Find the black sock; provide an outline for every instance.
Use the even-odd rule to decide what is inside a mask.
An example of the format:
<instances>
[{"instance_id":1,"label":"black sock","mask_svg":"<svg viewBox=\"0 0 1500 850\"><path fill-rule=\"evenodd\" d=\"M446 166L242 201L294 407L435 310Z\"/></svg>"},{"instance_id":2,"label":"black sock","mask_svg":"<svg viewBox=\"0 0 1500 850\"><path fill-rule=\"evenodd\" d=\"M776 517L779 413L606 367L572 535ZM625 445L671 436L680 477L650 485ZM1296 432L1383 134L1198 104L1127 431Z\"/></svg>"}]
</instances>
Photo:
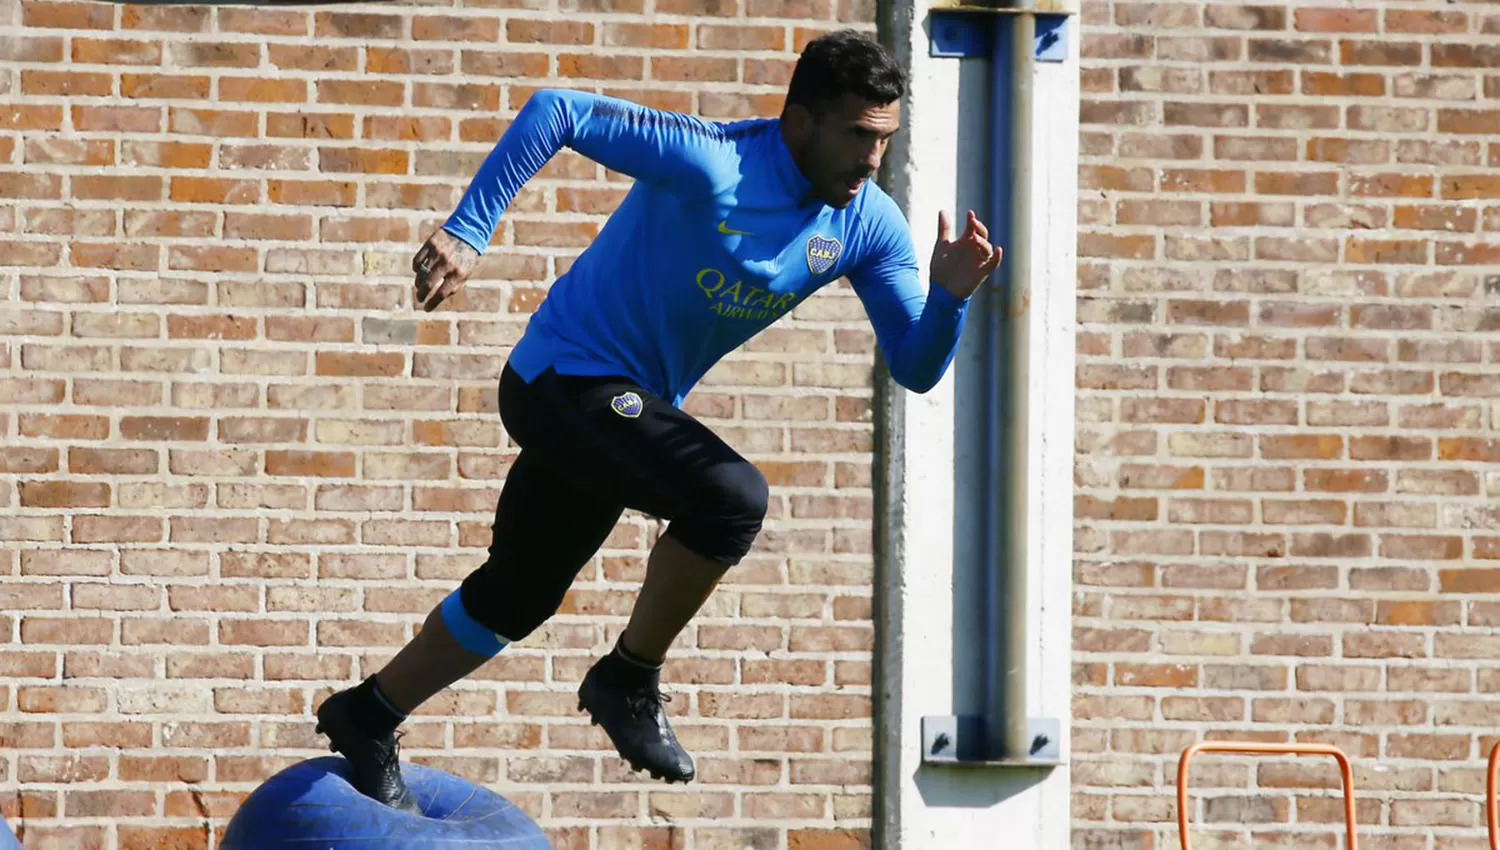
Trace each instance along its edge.
<instances>
[{"instance_id":1,"label":"black sock","mask_svg":"<svg viewBox=\"0 0 1500 850\"><path fill-rule=\"evenodd\" d=\"M663 667L662 662L652 662L630 651L624 644L623 634L617 641L614 652L623 660L632 665L648 670L658 671Z\"/></svg>"},{"instance_id":2,"label":"black sock","mask_svg":"<svg viewBox=\"0 0 1500 850\"><path fill-rule=\"evenodd\" d=\"M373 674L360 683L352 692L352 714L355 721L365 733L375 737L383 737L391 734L408 716L395 708L380 690Z\"/></svg>"},{"instance_id":3,"label":"black sock","mask_svg":"<svg viewBox=\"0 0 1500 850\"><path fill-rule=\"evenodd\" d=\"M614 662L613 666L618 673L630 680L643 680L656 681L659 677L662 666L661 662L653 662L645 659L629 651L624 644L623 634L617 641L610 655Z\"/></svg>"}]
</instances>

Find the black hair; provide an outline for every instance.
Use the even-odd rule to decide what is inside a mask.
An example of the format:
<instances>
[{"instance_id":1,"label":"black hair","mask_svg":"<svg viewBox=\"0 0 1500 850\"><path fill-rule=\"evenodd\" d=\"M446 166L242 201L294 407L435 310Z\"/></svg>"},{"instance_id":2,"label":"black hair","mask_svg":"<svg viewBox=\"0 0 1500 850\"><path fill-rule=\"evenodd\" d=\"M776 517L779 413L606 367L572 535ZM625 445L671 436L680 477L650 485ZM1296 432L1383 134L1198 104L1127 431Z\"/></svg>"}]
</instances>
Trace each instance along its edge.
<instances>
[{"instance_id":1,"label":"black hair","mask_svg":"<svg viewBox=\"0 0 1500 850\"><path fill-rule=\"evenodd\" d=\"M852 29L843 29L825 34L810 42L803 51L794 69L787 92L786 105L800 104L817 116L848 92L872 103L884 105L901 98L906 92L906 75L888 51L871 37Z\"/></svg>"}]
</instances>

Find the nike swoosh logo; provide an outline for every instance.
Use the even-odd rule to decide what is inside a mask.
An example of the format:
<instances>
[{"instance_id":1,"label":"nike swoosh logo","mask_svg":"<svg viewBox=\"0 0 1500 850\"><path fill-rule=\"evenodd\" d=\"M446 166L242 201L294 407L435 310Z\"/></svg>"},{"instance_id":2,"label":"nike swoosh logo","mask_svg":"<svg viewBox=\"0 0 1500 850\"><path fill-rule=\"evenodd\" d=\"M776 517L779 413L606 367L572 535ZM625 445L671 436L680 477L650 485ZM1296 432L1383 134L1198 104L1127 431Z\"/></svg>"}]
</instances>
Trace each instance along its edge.
<instances>
[{"instance_id":1,"label":"nike swoosh logo","mask_svg":"<svg viewBox=\"0 0 1500 850\"><path fill-rule=\"evenodd\" d=\"M727 220L723 220L718 225L718 233L725 235L753 235L752 233L744 231L735 230L728 227Z\"/></svg>"}]
</instances>

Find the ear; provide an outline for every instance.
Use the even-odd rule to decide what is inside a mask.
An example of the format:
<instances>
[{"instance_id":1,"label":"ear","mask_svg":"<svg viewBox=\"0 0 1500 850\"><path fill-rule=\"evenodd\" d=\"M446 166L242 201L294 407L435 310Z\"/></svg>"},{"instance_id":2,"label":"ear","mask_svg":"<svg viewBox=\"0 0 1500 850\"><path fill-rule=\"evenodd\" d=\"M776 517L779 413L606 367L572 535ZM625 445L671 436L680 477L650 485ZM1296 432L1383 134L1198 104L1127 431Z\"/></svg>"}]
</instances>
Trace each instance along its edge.
<instances>
[{"instance_id":1,"label":"ear","mask_svg":"<svg viewBox=\"0 0 1500 850\"><path fill-rule=\"evenodd\" d=\"M791 139L798 141L804 141L811 136L814 128L815 119L810 110L802 104L788 104L783 111L782 118L782 124Z\"/></svg>"}]
</instances>

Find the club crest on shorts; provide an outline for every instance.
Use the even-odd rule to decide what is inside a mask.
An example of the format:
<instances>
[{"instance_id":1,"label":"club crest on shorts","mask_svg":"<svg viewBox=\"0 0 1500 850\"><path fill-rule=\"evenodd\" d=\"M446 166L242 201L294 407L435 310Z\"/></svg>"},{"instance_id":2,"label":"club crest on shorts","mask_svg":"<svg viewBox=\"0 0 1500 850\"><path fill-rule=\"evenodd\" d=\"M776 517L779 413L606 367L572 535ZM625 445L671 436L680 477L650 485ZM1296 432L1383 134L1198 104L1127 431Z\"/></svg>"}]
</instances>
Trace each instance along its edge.
<instances>
[{"instance_id":1,"label":"club crest on shorts","mask_svg":"<svg viewBox=\"0 0 1500 850\"><path fill-rule=\"evenodd\" d=\"M618 415L628 418L638 418L643 409L643 402L640 396L631 390L615 396L611 400L611 407Z\"/></svg>"},{"instance_id":2,"label":"club crest on shorts","mask_svg":"<svg viewBox=\"0 0 1500 850\"><path fill-rule=\"evenodd\" d=\"M838 240L819 236L814 236L809 238L806 248L807 261L810 271L815 275L824 273L831 269L841 254L842 246Z\"/></svg>"}]
</instances>

